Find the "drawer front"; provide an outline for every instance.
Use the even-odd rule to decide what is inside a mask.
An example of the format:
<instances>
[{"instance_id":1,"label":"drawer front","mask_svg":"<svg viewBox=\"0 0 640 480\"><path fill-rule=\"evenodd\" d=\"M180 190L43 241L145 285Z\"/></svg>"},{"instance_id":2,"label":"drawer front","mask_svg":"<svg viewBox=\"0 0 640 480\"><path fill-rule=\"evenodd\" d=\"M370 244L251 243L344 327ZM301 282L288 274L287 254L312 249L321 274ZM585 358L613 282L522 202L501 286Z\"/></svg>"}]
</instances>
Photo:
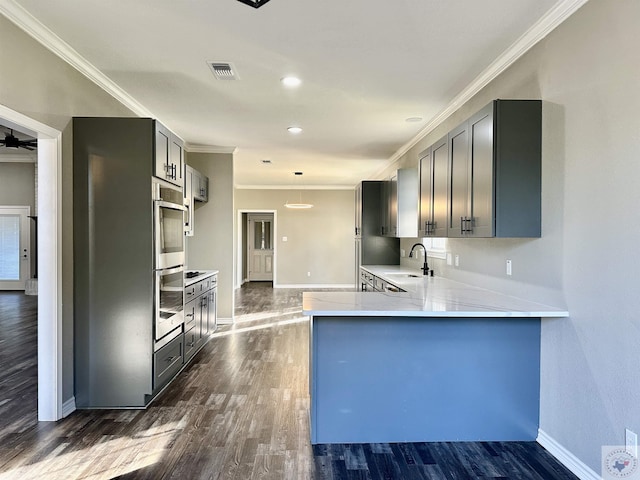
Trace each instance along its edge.
<instances>
[{"instance_id":1,"label":"drawer front","mask_svg":"<svg viewBox=\"0 0 640 480\"><path fill-rule=\"evenodd\" d=\"M196 297L198 293L196 288L197 284L198 283L185 287L185 302L187 302Z\"/></svg>"},{"instance_id":2,"label":"drawer front","mask_svg":"<svg viewBox=\"0 0 640 480\"><path fill-rule=\"evenodd\" d=\"M200 307L197 298L194 299L185 304L184 311L184 323L185 321L184 330L186 331L194 327L196 323L197 311Z\"/></svg>"},{"instance_id":3,"label":"drawer front","mask_svg":"<svg viewBox=\"0 0 640 480\"><path fill-rule=\"evenodd\" d=\"M183 336L181 334L154 354L154 390L166 385L175 375L179 371L183 364L184 354Z\"/></svg>"},{"instance_id":4,"label":"drawer front","mask_svg":"<svg viewBox=\"0 0 640 480\"><path fill-rule=\"evenodd\" d=\"M185 350L184 363L186 363L192 358L196 351L198 346L198 340L196 330L196 328L192 328L184 334L184 346Z\"/></svg>"}]
</instances>

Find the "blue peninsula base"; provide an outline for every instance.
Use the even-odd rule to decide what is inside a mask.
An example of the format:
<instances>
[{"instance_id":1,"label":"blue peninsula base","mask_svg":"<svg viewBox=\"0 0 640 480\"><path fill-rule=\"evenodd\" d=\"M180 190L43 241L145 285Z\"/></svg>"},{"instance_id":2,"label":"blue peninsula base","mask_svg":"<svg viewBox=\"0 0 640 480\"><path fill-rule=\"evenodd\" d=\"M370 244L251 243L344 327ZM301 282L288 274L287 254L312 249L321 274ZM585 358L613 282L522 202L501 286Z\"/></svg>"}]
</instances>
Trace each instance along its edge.
<instances>
[{"instance_id":1,"label":"blue peninsula base","mask_svg":"<svg viewBox=\"0 0 640 480\"><path fill-rule=\"evenodd\" d=\"M540 318L502 318L315 316L311 320L310 350L311 438L312 444L454 441L533 441L537 436L539 421L540 354Z\"/></svg>"}]
</instances>

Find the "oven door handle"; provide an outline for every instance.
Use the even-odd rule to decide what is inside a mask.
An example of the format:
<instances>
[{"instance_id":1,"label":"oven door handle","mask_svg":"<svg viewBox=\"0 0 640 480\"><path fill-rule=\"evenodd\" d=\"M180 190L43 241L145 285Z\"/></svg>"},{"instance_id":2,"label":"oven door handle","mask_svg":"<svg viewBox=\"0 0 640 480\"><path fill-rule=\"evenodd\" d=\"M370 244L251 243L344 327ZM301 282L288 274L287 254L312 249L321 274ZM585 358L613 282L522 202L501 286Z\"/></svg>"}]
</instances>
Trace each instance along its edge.
<instances>
[{"instance_id":1,"label":"oven door handle","mask_svg":"<svg viewBox=\"0 0 640 480\"><path fill-rule=\"evenodd\" d=\"M181 272L185 271L183 266L177 266L179 267L175 267L167 269L159 269L155 271L160 275L172 274Z\"/></svg>"},{"instance_id":2,"label":"oven door handle","mask_svg":"<svg viewBox=\"0 0 640 480\"><path fill-rule=\"evenodd\" d=\"M185 211L187 210L185 206L183 205L178 204L161 200L157 200L156 199L155 204L157 207L174 209L177 210Z\"/></svg>"}]
</instances>

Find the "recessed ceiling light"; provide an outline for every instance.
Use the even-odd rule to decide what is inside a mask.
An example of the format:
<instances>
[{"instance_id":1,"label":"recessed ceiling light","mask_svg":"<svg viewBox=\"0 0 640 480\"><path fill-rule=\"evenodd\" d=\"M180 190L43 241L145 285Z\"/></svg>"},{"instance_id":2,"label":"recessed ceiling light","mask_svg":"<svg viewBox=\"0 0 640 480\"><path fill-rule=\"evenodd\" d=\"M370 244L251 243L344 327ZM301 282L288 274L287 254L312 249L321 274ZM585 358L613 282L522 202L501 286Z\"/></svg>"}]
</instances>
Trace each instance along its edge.
<instances>
[{"instance_id":1,"label":"recessed ceiling light","mask_svg":"<svg viewBox=\"0 0 640 480\"><path fill-rule=\"evenodd\" d=\"M302 132L302 128L298 126L291 126L287 128L288 131L293 134L298 134Z\"/></svg>"},{"instance_id":2,"label":"recessed ceiling light","mask_svg":"<svg viewBox=\"0 0 640 480\"><path fill-rule=\"evenodd\" d=\"M421 117L410 117L405 119L405 121L408 123L415 123L420 122L424 119Z\"/></svg>"},{"instance_id":3,"label":"recessed ceiling light","mask_svg":"<svg viewBox=\"0 0 640 480\"><path fill-rule=\"evenodd\" d=\"M301 85L302 82L300 78L293 76L286 76L282 78L281 77L281 82L285 87L290 88L295 88Z\"/></svg>"}]
</instances>

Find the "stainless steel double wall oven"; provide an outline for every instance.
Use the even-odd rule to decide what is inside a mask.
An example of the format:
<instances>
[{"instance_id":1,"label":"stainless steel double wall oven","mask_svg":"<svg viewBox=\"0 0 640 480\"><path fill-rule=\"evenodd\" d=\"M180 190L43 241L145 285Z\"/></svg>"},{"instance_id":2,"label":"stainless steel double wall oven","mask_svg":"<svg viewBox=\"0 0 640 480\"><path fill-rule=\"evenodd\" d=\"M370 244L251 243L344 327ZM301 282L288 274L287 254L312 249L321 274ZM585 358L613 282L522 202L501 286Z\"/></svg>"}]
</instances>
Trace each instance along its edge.
<instances>
[{"instance_id":1,"label":"stainless steel double wall oven","mask_svg":"<svg viewBox=\"0 0 640 480\"><path fill-rule=\"evenodd\" d=\"M154 222L154 290L155 322L154 333L157 350L182 333L181 326L184 322L184 280L185 246L184 230L186 209L183 204L183 193L180 189L161 180L154 179L153 188Z\"/></svg>"}]
</instances>

